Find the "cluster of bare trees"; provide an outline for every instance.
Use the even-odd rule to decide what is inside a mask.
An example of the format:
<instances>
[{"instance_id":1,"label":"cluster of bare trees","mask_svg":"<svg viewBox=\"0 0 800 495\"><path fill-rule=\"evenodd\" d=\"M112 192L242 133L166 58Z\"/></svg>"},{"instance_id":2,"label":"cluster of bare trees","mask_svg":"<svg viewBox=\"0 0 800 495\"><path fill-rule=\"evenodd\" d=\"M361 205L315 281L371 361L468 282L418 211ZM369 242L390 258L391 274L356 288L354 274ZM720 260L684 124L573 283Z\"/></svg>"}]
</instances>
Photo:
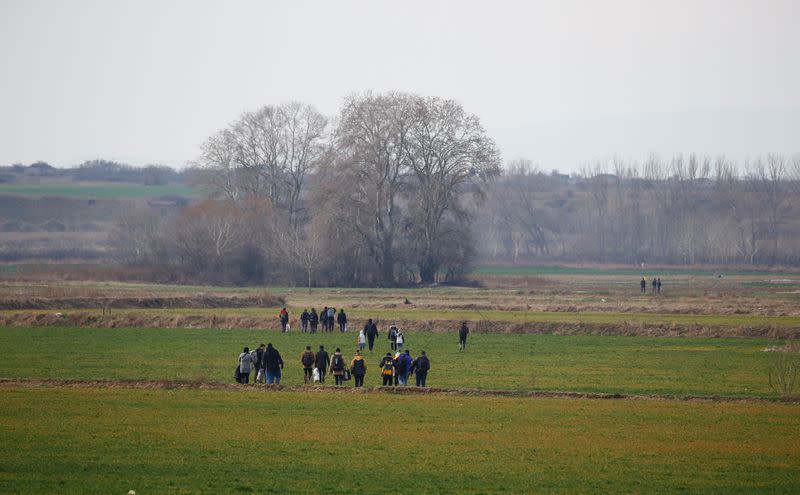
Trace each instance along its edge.
<instances>
[{"instance_id":1,"label":"cluster of bare trees","mask_svg":"<svg viewBox=\"0 0 800 495\"><path fill-rule=\"evenodd\" d=\"M148 218L133 214L124 220L114 237L118 255L127 262L154 265L213 281L238 283L279 282L301 284L380 285L384 286L459 278L475 252L473 227L476 210L490 181L500 173L500 156L493 142L485 133L478 120L454 101L403 93L365 94L347 97L334 126L310 105L295 103L266 107L242 115L236 122L210 137L202 147L200 179L208 191L208 198L168 218Z\"/></svg>"},{"instance_id":2,"label":"cluster of bare trees","mask_svg":"<svg viewBox=\"0 0 800 495\"><path fill-rule=\"evenodd\" d=\"M800 264L800 158L771 155L748 163L738 164L724 158L713 159L691 155L675 157L668 163L653 157L643 163L624 163L620 161L598 165L572 177L556 173L539 173L528 161L514 162L489 191L486 215L479 217L479 228L486 233L479 247L481 254L493 259L575 261L628 263L721 264Z\"/></svg>"}]
</instances>

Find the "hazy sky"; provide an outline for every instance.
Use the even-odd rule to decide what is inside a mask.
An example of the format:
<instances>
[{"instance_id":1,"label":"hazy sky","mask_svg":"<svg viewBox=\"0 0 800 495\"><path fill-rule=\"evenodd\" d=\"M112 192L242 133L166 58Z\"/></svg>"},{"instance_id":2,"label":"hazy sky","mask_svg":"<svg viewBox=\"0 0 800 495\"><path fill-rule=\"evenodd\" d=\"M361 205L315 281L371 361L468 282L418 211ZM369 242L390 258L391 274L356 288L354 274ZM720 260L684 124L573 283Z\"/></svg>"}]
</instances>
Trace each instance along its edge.
<instances>
[{"instance_id":1,"label":"hazy sky","mask_svg":"<svg viewBox=\"0 0 800 495\"><path fill-rule=\"evenodd\" d=\"M157 162L180 166L197 157L200 143L246 110L291 100L307 101L331 116L337 112L343 95L366 90L399 90L453 98L479 117L507 159L527 157L545 169L578 170L584 165L615 156L636 160L653 151L667 158L677 152L724 153L739 160L770 152L800 152L800 0L547 1L402 1L137 1L0 0L0 164L45 160L56 165L73 165L98 156L138 164Z\"/></svg>"}]
</instances>

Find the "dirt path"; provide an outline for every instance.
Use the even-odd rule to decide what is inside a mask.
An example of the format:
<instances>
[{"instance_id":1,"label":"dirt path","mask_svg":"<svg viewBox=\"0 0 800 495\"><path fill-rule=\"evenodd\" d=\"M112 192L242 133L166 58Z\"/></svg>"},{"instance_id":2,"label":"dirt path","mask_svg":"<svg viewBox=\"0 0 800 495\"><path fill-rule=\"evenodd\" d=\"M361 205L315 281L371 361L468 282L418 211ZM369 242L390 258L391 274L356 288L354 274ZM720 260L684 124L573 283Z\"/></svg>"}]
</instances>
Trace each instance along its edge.
<instances>
[{"instance_id":1,"label":"dirt path","mask_svg":"<svg viewBox=\"0 0 800 495\"><path fill-rule=\"evenodd\" d=\"M0 378L0 388L73 388L163 390L185 389L190 390L216 390L261 393L293 392L299 393L354 394L434 395L489 397L536 398L608 400L636 400L729 403L783 403L800 404L800 396L783 398L757 397L643 395L549 391L490 390L463 388L448 389L442 388L390 387L370 387L358 388L352 387L318 386L248 385L214 382L168 380L152 381L126 380L54 380L32 379L12 379Z\"/></svg>"}]
</instances>

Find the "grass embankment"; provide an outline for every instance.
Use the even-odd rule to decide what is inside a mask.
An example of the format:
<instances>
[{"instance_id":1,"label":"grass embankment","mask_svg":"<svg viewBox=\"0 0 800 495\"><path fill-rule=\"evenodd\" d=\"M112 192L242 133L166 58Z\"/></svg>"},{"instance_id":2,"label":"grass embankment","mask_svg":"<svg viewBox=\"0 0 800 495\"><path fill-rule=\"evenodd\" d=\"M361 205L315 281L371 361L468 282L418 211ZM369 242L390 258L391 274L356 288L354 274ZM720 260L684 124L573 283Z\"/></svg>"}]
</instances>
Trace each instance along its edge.
<instances>
[{"instance_id":1,"label":"grass embankment","mask_svg":"<svg viewBox=\"0 0 800 495\"><path fill-rule=\"evenodd\" d=\"M132 488L140 493L376 493L399 490L416 493L486 493L565 492L569 493L694 492L735 493L770 492L796 493L800 488L796 434L800 425L797 405L777 404L648 402L468 397L244 393L240 392L90 389L0 389L0 493L125 493Z\"/></svg>"},{"instance_id":2,"label":"grass embankment","mask_svg":"<svg viewBox=\"0 0 800 495\"><path fill-rule=\"evenodd\" d=\"M457 350L457 335L416 331L407 335L407 346L414 355L425 349L433 362L428 385L445 388L468 387L509 390L545 390L637 394L682 395L773 396L767 380L767 370L774 356L762 350L783 343L775 340L670 338L472 334L468 352L462 353ZM307 344L316 350L321 343L330 351L339 345L350 358L355 350L355 334L334 333L311 335L250 330L226 331L199 329L144 329L28 328L0 327L0 378L37 378L143 380L174 379L231 382L237 356L243 346L271 342L280 350L286 363L283 382L292 386L303 383L299 355ZM386 336L383 332L377 341L375 352L369 356L366 386L378 386L381 382L376 368L381 356L389 350Z\"/></svg>"}]
</instances>

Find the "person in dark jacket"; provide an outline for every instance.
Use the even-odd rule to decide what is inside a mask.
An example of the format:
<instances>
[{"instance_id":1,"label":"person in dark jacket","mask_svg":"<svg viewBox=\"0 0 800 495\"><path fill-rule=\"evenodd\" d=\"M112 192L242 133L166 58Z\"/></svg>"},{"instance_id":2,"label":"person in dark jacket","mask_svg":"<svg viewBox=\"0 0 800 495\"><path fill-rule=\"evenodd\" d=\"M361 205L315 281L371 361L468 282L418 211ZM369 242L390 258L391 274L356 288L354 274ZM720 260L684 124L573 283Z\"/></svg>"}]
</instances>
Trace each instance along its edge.
<instances>
[{"instance_id":1,"label":"person in dark jacket","mask_svg":"<svg viewBox=\"0 0 800 495\"><path fill-rule=\"evenodd\" d=\"M304 309L304 310L301 315L300 319L301 323L301 329L302 333L306 333L308 330L309 314L307 309Z\"/></svg>"},{"instance_id":2,"label":"person in dark jacket","mask_svg":"<svg viewBox=\"0 0 800 495\"><path fill-rule=\"evenodd\" d=\"M461 326L459 330L459 349L462 351L466 350L467 342L467 337L469 333L469 330L467 326L466 321L463 321Z\"/></svg>"},{"instance_id":3,"label":"person in dark jacket","mask_svg":"<svg viewBox=\"0 0 800 495\"><path fill-rule=\"evenodd\" d=\"M343 385L344 376L344 372L346 364L343 356L341 352L340 348L336 348L332 359L331 360L331 371L334 376L335 380L335 386Z\"/></svg>"},{"instance_id":4,"label":"person in dark jacket","mask_svg":"<svg viewBox=\"0 0 800 495\"><path fill-rule=\"evenodd\" d=\"M652 280L652 294L654 294L656 293L657 285L657 281L655 277Z\"/></svg>"},{"instance_id":5,"label":"person in dark jacket","mask_svg":"<svg viewBox=\"0 0 800 495\"><path fill-rule=\"evenodd\" d=\"M661 291L662 283L660 277L659 278L658 276L656 285L657 289L657 293L659 293L660 295Z\"/></svg>"},{"instance_id":6,"label":"person in dark jacket","mask_svg":"<svg viewBox=\"0 0 800 495\"><path fill-rule=\"evenodd\" d=\"M350 369L355 381L354 387L362 387L367 367L366 362L362 355L360 351L357 350L353 359L351 363Z\"/></svg>"},{"instance_id":7,"label":"person in dark jacket","mask_svg":"<svg viewBox=\"0 0 800 495\"><path fill-rule=\"evenodd\" d=\"M270 385L274 383L279 385L281 380L281 371L284 365L282 359L278 350L273 347L269 342L263 356L263 366L266 372L266 384Z\"/></svg>"},{"instance_id":8,"label":"person in dark jacket","mask_svg":"<svg viewBox=\"0 0 800 495\"><path fill-rule=\"evenodd\" d=\"M302 365L304 370L304 383L307 384L311 383L313 378L313 370L315 362L316 357L310 346L306 346L305 351L301 354L300 359Z\"/></svg>"},{"instance_id":9,"label":"person in dark jacket","mask_svg":"<svg viewBox=\"0 0 800 495\"><path fill-rule=\"evenodd\" d=\"M404 353L400 354L396 361L396 368L398 381L398 385L402 386L406 386L408 381L408 377L411 367L413 361L410 355L410 351L406 350Z\"/></svg>"},{"instance_id":10,"label":"person in dark jacket","mask_svg":"<svg viewBox=\"0 0 800 495\"><path fill-rule=\"evenodd\" d=\"M388 330L388 339L390 342L390 346L391 350L397 350L397 334L399 330L394 322L390 326Z\"/></svg>"},{"instance_id":11,"label":"person in dark jacket","mask_svg":"<svg viewBox=\"0 0 800 495\"><path fill-rule=\"evenodd\" d=\"M282 332L286 332L287 331L287 327L289 320L289 314L286 308L284 306L280 312L279 314L279 318L281 326L281 330Z\"/></svg>"},{"instance_id":12,"label":"person in dark jacket","mask_svg":"<svg viewBox=\"0 0 800 495\"><path fill-rule=\"evenodd\" d=\"M328 307L325 305L321 311L320 310L319 317L322 327L321 330L323 333L327 331L327 323L328 325L327 315Z\"/></svg>"},{"instance_id":13,"label":"person in dark jacket","mask_svg":"<svg viewBox=\"0 0 800 495\"><path fill-rule=\"evenodd\" d=\"M346 330L347 320L347 316L344 310L345 309L339 309L339 311L337 317L337 321L338 323L340 328L340 332L345 332Z\"/></svg>"},{"instance_id":14,"label":"person in dark jacket","mask_svg":"<svg viewBox=\"0 0 800 495\"><path fill-rule=\"evenodd\" d=\"M415 374L416 382L416 387L426 387L426 382L427 374L430 368L430 362L424 350L412 363L411 368L411 373Z\"/></svg>"},{"instance_id":15,"label":"person in dark jacket","mask_svg":"<svg viewBox=\"0 0 800 495\"><path fill-rule=\"evenodd\" d=\"M319 350L316 354L315 359L315 364L318 370L320 377L320 383L324 383L327 370L330 365L330 361L329 354L325 350L323 345L320 345Z\"/></svg>"},{"instance_id":16,"label":"person in dark jacket","mask_svg":"<svg viewBox=\"0 0 800 495\"><path fill-rule=\"evenodd\" d=\"M376 325L370 317L365 325L364 330L367 339L369 351L372 352L373 350L375 338L377 337L378 333L378 329Z\"/></svg>"},{"instance_id":17,"label":"person in dark jacket","mask_svg":"<svg viewBox=\"0 0 800 495\"><path fill-rule=\"evenodd\" d=\"M381 370L382 380L382 386L394 386L394 376L395 372L394 367L394 361L391 354L388 351L381 361L379 365Z\"/></svg>"},{"instance_id":18,"label":"person in dark jacket","mask_svg":"<svg viewBox=\"0 0 800 495\"><path fill-rule=\"evenodd\" d=\"M312 307L309 315L310 333L315 334L317 333L317 328L319 319L317 314L315 308Z\"/></svg>"},{"instance_id":19,"label":"person in dark jacket","mask_svg":"<svg viewBox=\"0 0 800 495\"><path fill-rule=\"evenodd\" d=\"M646 294L646 289L647 283L645 278L643 276L640 282L640 293L644 294L645 292Z\"/></svg>"},{"instance_id":20,"label":"person in dark jacket","mask_svg":"<svg viewBox=\"0 0 800 495\"><path fill-rule=\"evenodd\" d=\"M266 346L263 342L256 351L255 365L257 368L257 374L254 383L261 383L261 379L265 377L265 371L262 365L263 363L263 357L265 350Z\"/></svg>"}]
</instances>

